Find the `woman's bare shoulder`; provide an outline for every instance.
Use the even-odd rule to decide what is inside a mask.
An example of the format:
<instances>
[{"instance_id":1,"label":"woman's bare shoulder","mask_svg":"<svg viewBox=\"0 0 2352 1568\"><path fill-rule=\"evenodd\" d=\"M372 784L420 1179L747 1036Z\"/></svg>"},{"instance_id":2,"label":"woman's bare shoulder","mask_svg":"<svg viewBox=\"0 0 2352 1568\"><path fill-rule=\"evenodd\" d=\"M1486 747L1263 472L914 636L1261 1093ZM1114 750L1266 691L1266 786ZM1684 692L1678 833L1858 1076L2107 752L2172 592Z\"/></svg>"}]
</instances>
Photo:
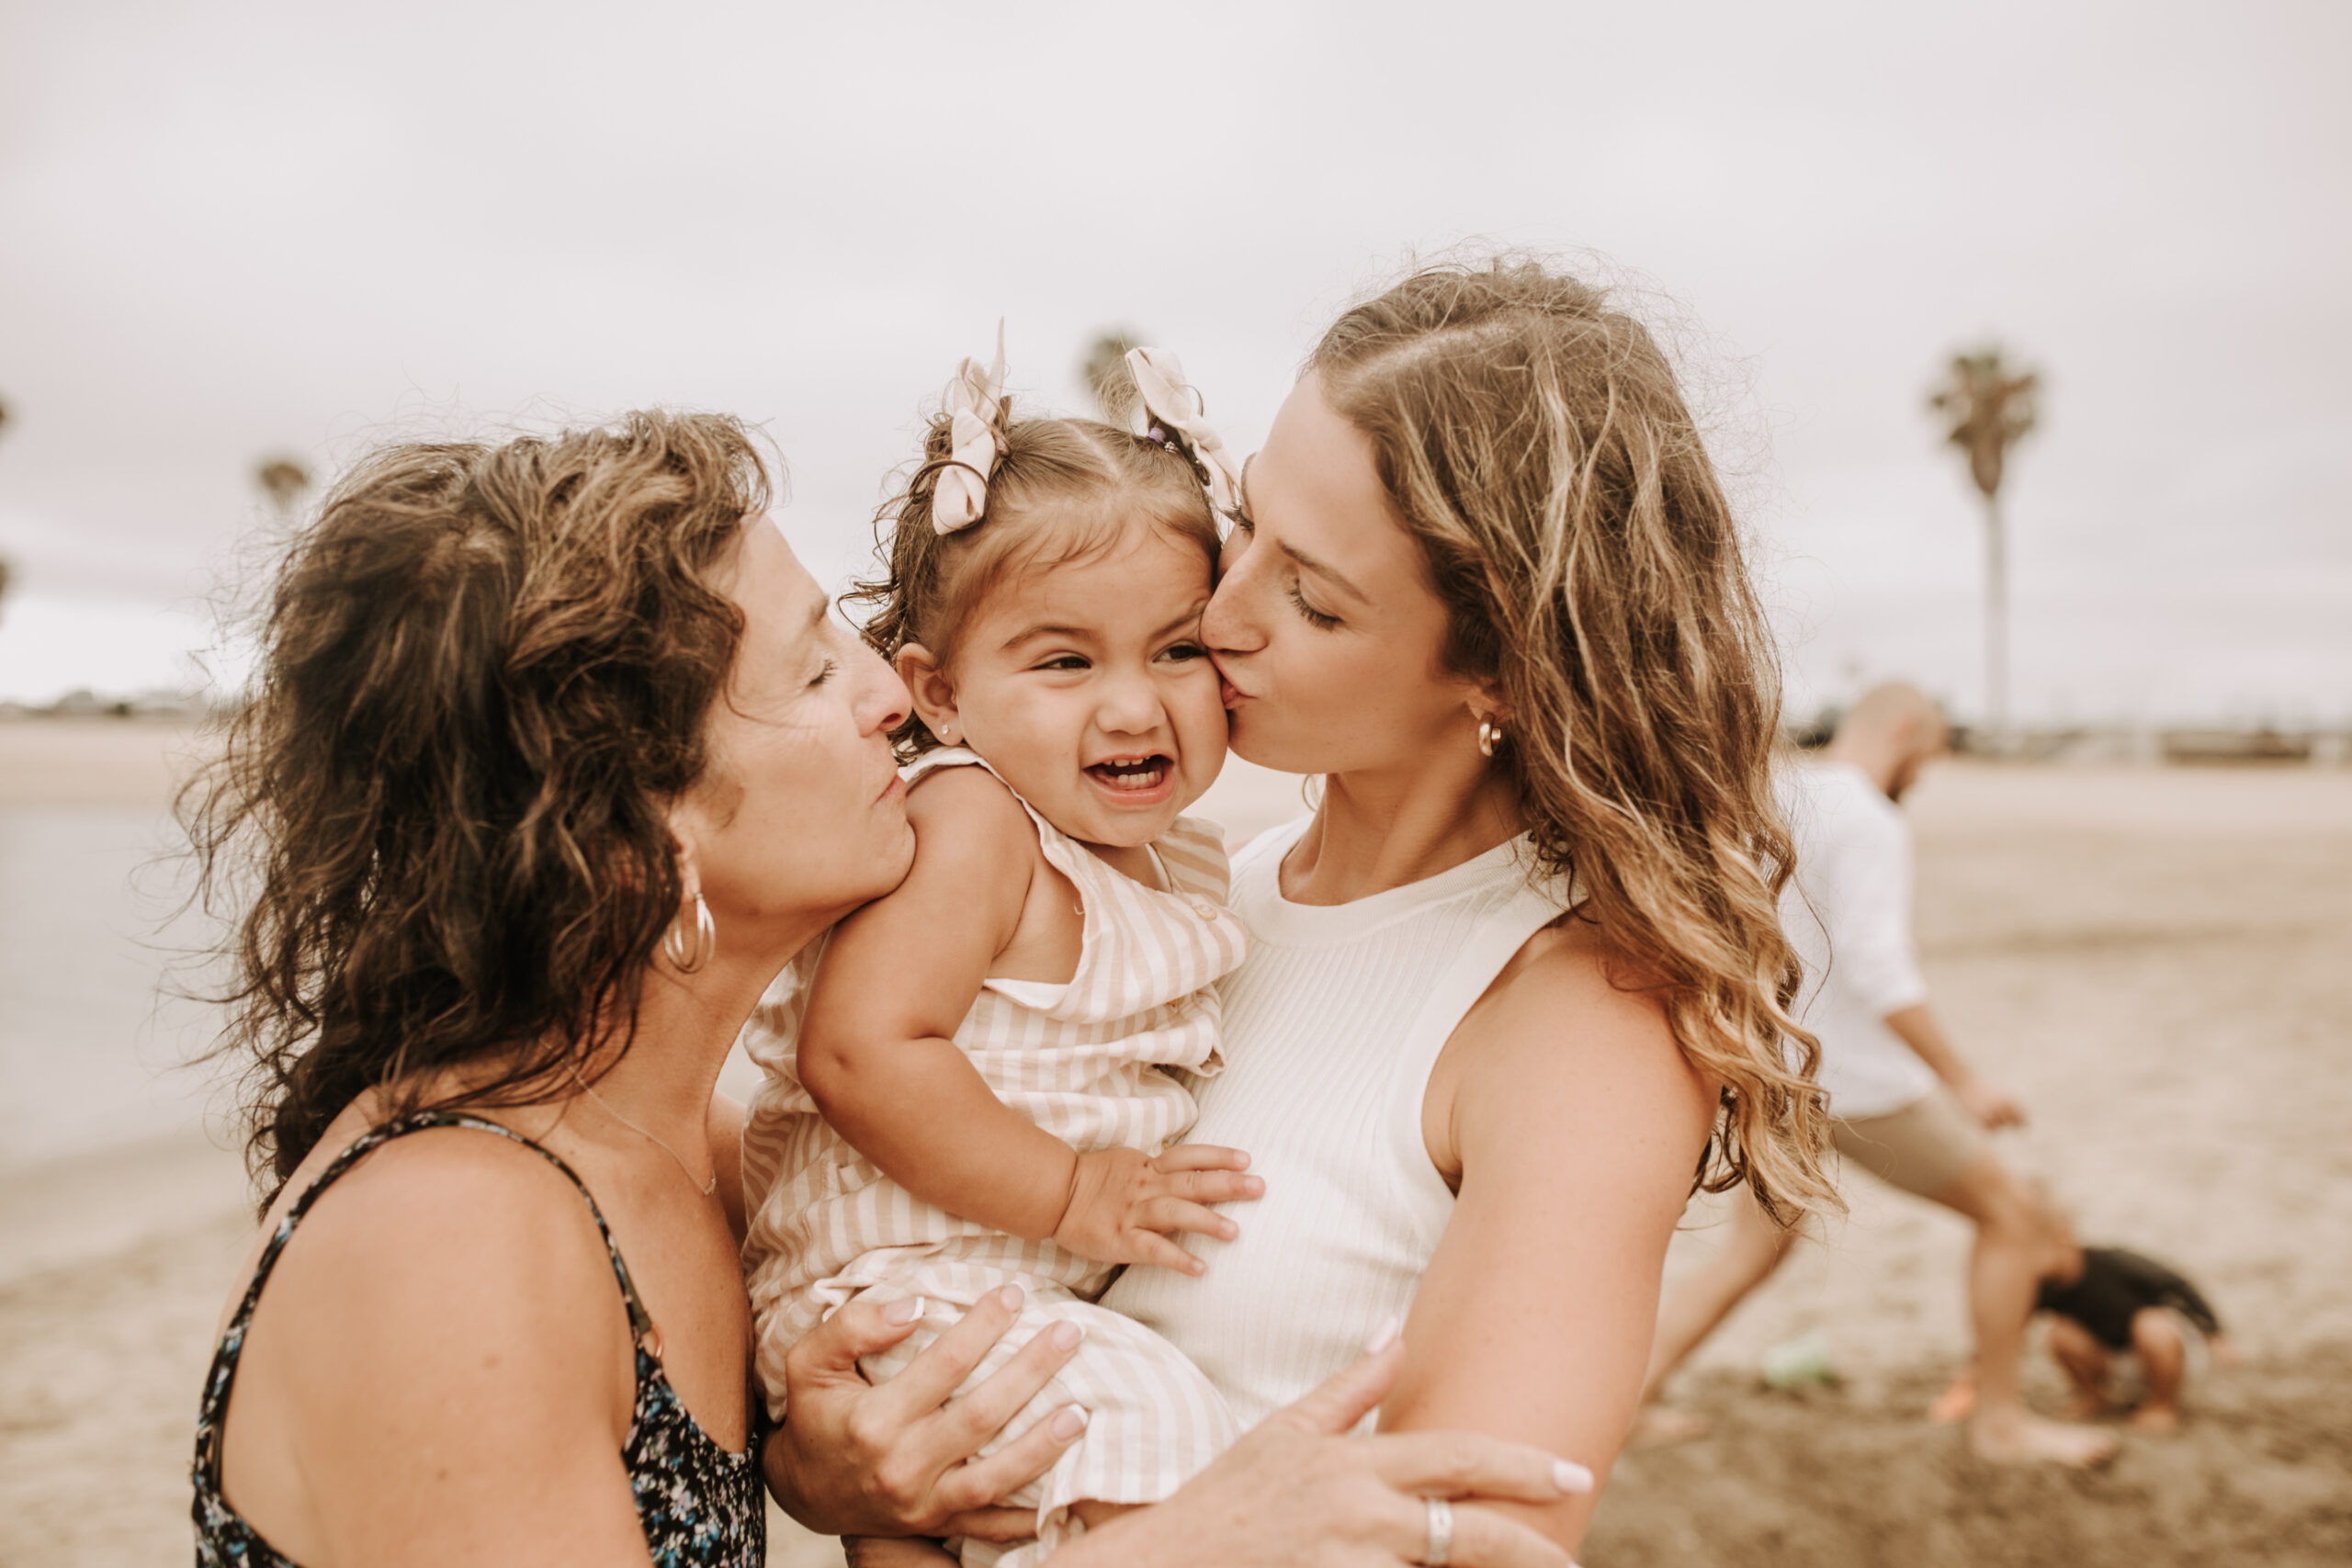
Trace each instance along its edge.
<instances>
[{"instance_id":1,"label":"woman's bare shoulder","mask_svg":"<svg viewBox=\"0 0 2352 1568\"><path fill-rule=\"evenodd\" d=\"M1652 969L1629 957L1593 923L1571 914L1537 931L1503 969L1464 1023L1503 1050L1524 1043L1559 1049L1676 1050L1662 980Z\"/></svg>"},{"instance_id":2,"label":"woman's bare shoulder","mask_svg":"<svg viewBox=\"0 0 2352 1568\"><path fill-rule=\"evenodd\" d=\"M1586 1124L1596 1108L1616 1107L1649 1122L1686 1123L1700 1134L1712 1122L1716 1089L1688 1060L1676 1039L1662 985L1589 922L1569 917L1532 937L1464 1019L1440 1065L1449 1105L1445 1142L1457 1160L1478 1127L1509 1137L1522 1130L1537 1135L1568 1117Z\"/></svg>"},{"instance_id":3,"label":"woman's bare shoulder","mask_svg":"<svg viewBox=\"0 0 2352 1568\"><path fill-rule=\"evenodd\" d=\"M489 1133L452 1128L413 1133L373 1151L321 1195L292 1234L263 1292L244 1341L226 1439L228 1481L261 1529L288 1533L290 1551L312 1555L319 1519L337 1518L362 1534L440 1561L480 1549L489 1560L513 1561L539 1542L566 1562L614 1562L624 1540L643 1556L619 1460L634 1403L635 1373L628 1314L607 1252L578 1190L537 1153Z\"/></svg>"},{"instance_id":4,"label":"woman's bare shoulder","mask_svg":"<svg viewBox=\"0 0 2352 1568\"><path fill-rule=\"evenodd\" d=\"M290 1237L264 1292L270 1335L299 1362L314 1369L322 1403L339 1382L418 1398L448 1397L494 1368L497 1378L598 1385L597 1367L626 1368L628 1315L609 1254L579 1188L534 1149L477 1129L440 1128L406 1134L371 1152L320 1196Z\"/></svg>"}]
</instances>

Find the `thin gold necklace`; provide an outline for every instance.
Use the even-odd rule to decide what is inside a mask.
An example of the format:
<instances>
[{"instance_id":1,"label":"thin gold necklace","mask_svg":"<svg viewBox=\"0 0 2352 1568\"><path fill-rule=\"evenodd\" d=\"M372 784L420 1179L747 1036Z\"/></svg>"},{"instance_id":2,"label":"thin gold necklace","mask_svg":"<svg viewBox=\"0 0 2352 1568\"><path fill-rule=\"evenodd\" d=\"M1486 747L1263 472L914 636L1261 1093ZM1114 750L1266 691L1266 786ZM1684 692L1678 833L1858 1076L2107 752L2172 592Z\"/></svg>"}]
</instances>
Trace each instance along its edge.
<instances>
[{"instance_id":1,"label":"thin gold necklace","mask_svg":"<svg viewBox=\"0 0 2352 1568\"><path fill-rule=\"evenodd\" d=\"M673 1145L618 1111L608 1103L574 1069L572 1076L576 1085L609 1114L624 1125L663 1149L707 1198L715 1192L717 1179L715 1161L710 1176L706 1179L695 1179L688 1164Z\"/></svg>"}]
</instances>

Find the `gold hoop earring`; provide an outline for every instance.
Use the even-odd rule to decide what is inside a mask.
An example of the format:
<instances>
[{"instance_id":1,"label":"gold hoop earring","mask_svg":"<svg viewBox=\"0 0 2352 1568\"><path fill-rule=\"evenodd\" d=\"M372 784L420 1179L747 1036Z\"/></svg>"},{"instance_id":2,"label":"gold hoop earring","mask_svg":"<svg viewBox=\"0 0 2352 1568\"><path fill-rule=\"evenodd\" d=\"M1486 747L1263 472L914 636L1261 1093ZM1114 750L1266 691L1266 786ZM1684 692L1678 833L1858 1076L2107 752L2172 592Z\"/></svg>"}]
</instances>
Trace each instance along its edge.
<instances>
[{"instance_id":1,"label":"gold hoop earring","mask_svg":"<svg viewBox=\"0 0 2352 1568\"><path fill-rule=\"evenodd\" d=\"M689 953L683 939L683 911L665 932L661 946L662 953L682 974L695 974L707 965L716 951L715 923L702 895L698 892L694 895L695 917L694 945Z\"/></svg>"},{"instance_id":2,"label":"gold hoop earring","mask_svg":"<svg viewBox=\"0 0 2352 1568\"><path fill-rule=\"evenodd\" d=\"M1481 718L1478 728L1478 746L1482 756L1491 758L1495 753L1496 748L1505 738L1505 731L1501 726Z\"/></svg>"}]
</instances>

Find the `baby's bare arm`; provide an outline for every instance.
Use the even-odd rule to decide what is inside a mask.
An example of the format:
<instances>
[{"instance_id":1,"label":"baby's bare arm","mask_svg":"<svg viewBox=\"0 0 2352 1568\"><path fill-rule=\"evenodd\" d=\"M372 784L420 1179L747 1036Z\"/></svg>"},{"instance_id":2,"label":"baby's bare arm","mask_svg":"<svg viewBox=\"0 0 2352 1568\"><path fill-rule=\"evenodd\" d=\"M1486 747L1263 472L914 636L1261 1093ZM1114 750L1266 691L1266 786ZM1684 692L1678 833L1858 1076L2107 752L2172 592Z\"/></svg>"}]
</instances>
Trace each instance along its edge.
<instances>
[{"instance_id":1,"label":"baby's bare arm","mask_svg":"<svg viewBox=\"0 0 2352 1568\"><path fill-rule=\"evenodd\" d=\"M816 976L798 1051L799 1077L829 1122L861 1154L918 1198L997 1231L1056 1242L1096 1262L1153 1264L1197 1273L1201 1265L1168 1236L1185 1230L1230 1239L1236 1227L1204 1205L1259 1196L1262 1184L1240 1174L1248 1159L1235 1151L1187 1145L1155 1157L1117 1147L1080 1154L1001 1101L952 1039L992 967L1018 935L1033 879L1049 874L1026 812L997 779L974 768L935 775L909 799L918 846L913 868L897 891L847 919L833 935Z\"/></svg>"},{"instance_id":2,"label":"baby's bare arm","mask_svg":"<svg viewBox=\"0 0 2352 1568\"><path fill-rule=\"evenodd\" d=\"M1018 931L1031 880L1042 865L1035 831L1017 801L990 774L961 768L925 780L908 803L918 842L914 864L898 890L843 920L827 948L815 980L797 1055L799 1077L831 1124L861 1154L918 1198L993 1229L1036 1239L1051 1235L1069 1200L1077 1157L1070 1146L1002 1103L952 1040L993 964Z\"/></svg>"}]
</instances>

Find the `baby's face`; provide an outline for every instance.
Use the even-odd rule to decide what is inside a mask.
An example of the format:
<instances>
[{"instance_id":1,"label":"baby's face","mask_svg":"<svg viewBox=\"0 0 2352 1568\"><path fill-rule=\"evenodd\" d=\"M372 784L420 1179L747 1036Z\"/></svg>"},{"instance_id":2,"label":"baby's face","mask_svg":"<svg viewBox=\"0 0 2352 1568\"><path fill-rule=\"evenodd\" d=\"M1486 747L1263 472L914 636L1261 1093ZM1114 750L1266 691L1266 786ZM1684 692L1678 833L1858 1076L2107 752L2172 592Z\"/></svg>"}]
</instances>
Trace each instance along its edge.
<instances>
[{"instance_id":1,"label":"baby's face","mask_svg":"<svg viewBox=\"0 0 2352 1568\"><path fill-rule=\"evenodd\" d=\"M1225 758L1227 725L1216 671L1198 639L1198 619L1211 594L1211 565L1199 548L1150 526L1136 526L1105 553L1046 569L1013 572L965 619L949 678L953 705L924 703L924 717L936 734L943 725L982 757L1049 822L1082 842L1129 848L1156 840L1216 779Z\"/></svg>"}]
</instances>

